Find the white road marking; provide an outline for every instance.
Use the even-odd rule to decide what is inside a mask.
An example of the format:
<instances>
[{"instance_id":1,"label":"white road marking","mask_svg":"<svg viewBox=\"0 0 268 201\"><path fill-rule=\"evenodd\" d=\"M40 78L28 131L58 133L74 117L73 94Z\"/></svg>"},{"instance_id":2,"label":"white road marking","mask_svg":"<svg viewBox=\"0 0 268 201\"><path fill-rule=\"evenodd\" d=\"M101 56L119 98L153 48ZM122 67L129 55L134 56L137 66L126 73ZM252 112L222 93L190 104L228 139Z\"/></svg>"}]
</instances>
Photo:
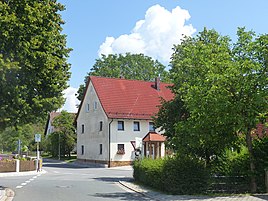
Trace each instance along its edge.
<instances>
[{"instance_id":1,"label":"white road marking","mask_svg":"<svg viewBox=\"0 0 268 201\"><path fill-rule=\"evenodd\" d=\"M33 180L40 176L42 175L40 174L38 175L37 175L28 180L23 183L20 183L22 184L15 187L18 189L23 188L23 187L32 181L35 181Z\"/></svg>"}]
</instances>

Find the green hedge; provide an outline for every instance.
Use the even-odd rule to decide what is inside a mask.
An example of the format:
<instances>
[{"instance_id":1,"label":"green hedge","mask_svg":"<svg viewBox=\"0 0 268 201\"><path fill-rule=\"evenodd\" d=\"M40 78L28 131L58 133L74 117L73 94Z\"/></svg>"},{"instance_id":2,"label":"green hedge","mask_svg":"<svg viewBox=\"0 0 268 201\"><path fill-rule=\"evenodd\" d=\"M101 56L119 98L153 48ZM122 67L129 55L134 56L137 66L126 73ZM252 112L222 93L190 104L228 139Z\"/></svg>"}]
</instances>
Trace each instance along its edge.
<instances>
[{"instance_id":1,"label":"green hedge","mask_svg":"<svg viewBox=\"0 0 268 201\"><path fill-rule=\"evenodd\" d=\"M170 158L153 160L151 159L145 159L134 162L134 171L133 175L135 180L153 188L174 194L197 194L204 193L208 187L209 183L209 172L207 172L203 164L200 160L187 157L179 156L181 157L174 157Z\"/></svg>"}]
</instances>

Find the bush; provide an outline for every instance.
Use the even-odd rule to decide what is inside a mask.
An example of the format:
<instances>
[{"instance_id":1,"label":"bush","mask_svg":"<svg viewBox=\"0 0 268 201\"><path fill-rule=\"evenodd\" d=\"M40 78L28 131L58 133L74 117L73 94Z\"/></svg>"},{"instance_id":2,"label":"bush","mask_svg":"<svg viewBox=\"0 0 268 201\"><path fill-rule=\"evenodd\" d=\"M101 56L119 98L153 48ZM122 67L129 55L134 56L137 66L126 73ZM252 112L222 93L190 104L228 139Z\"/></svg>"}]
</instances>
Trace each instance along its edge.
<instances>
[{"instance_id":1,"label":"bush","mask_svg":"<svg viewBox=\"0 0 268 201\"><path fill-rule=\"evenodd\" d=\"M209 173L206 169L204 163L200 160L192 158L185 156L178 156L166 159L163 169L163 173L162 178L163 176L164 191L174 194L196 194L205 193L208 187L209 183Z\"/></svg>"},{"instance_id":2,"label":"bush","mask_svg":"<svg viewBox=\"0 0 268 201\"><path fill-rule=\"evenodd\" d=\"M202 161L184 156L177 157L171 158L153 160L151 159L144 159L139 161L135 161L133 166L134 170L133 176L135 180L141 183L159 190L174 194L197 194L204 193L208 186L209 182L209 172L206 170Z\"/></svg>"},{"instance_id":3,"label":"bush","mask_svg":"<svg viewBox=\"0 0 268 201\"><path fill-rule=\"evenodd\" d=\"M160 159L158 159L154 160L145 158L146 159L140 160L136 160L134 163L134 169L133 176L135 180L144 184L151 187L158 189L162 189L162 176L164 160Z\"/></svg>"},{"instance_id":4,"label":"bush","mask_svg":"<svg viewBox=\"0 0 268 201\"><path fill-rule=\"evenodd\" d=\"M255 158L256 174L256 180L259 193L260 192L265 192L265 169L267 169L268 167L268 137L263 137L265 138L254 140L253 143L253 150Z\"/></svg>"}]
</instances>

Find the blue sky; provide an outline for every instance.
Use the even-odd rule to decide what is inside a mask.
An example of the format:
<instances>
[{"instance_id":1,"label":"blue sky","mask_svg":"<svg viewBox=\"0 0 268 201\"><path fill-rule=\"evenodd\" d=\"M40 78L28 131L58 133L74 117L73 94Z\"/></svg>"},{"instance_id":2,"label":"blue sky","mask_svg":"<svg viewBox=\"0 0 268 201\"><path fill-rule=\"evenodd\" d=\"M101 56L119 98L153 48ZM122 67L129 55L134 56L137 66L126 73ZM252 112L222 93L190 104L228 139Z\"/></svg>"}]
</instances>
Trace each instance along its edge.
<instances>
[{"instance_id":1,"label":"blue sky","mask_svg":"<svg viewBox=\"0 0 268 201\"><path fill-rule=\"evenodd\" d=\"M94 64L100 53L123 53L127 51L134 53L143 53L154 58L167 65L169 56L171 53L172 44L178 44L182 34L191 35L193 36L205 28L214 29L223 35L228 35L235 41L237 28L244 26L249 30L253 30L258 34L263 34L268 33L268 0L165 0L65 0L58 1L66 6L66 10L61 13L62 17L65 22L63 33L67 35L67 46L73 49L68 60L71 65L72 76L69 82L70 88L65 91L65 95L67 99L64 109L75 113L77 101L74 97L75 92L81 83L82 84L86 75Z\"/></svg>"}]
</instances>

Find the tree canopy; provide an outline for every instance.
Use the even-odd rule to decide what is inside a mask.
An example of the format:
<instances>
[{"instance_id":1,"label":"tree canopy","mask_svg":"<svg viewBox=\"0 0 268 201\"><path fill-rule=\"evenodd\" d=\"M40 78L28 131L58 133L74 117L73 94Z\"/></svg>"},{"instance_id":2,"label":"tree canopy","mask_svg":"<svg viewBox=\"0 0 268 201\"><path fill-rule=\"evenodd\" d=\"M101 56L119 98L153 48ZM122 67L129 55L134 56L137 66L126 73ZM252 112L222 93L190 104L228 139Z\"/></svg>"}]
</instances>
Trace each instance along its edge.
<instances>
[{"instance_id":1,"label":"tree canopy","mask_svg":"<svg viewBox=\"0 0 268 201\"><path fill-rule=\"evenodd\" d=\"M62 91L67 88L67 82L70 77L70 65L66 62L70 49L66 47L66 35L62 34L62 26L64 23L59 12L64 10L64 6L60 4L55 0L42 0L38 1L26 0L0 0L0 9L1 13L0 18L0 91L0 128L4 128L8 126L15 126L27 123L32 122L40 117L45 117L48 112L61 107L64 102Z\"/></svg>"},{"instance_id":2,"label":"tree canopy","mask_svg":"<svg viewBox=\"0 0 268 201\"><path fill-rule=\"evenodd\" d=\"M173 143L181 143L193 149L195 154L198 153L207 160L218 154L227 147L233 146L238 136L245 136L245 142L249 151L251 165L250 170L254 174L254 157L252 151L252 143L251 132L256 126L260 119L261 114L267 114L268 104L268 75L268 34L257 36L253 31L245 31L245 28L238 28L237 35L238 38L236 42L232 42L230 38L219 34L214 30L209 30L205 29L194 37L185 37L181 44L175 46L171 64L171 78L174 82L173 91L179 99L183 102L183 106L189 115L186 120L178 120L176 115L173 120L175 128L175 133L173 133ZM251 176L252 192L256 191L256 186L254 183L254 177Z\"/></svg>"},{"instance_id":3,"label":"tree canopy","mask_svg":"<svg viewBox=\"0 0 268 201\"><path fill-rule=\"evenodd\" d=\"M60 154L62 156L68 155L69 157L71 156L71 152L74 148L76 143L76 136L75 132L74 121L75 115L71 113L65 112L67 111L62 111L60 115L56 117L55 118L52 123L55 129L55 132L54 132L49 135L50 151L51 152L53 156L57 156L60 150ZM60 149L59 148L60 145Z\"/></svg>"},{"instance_id":4,"label":"tree canopy","mask_svg":"<svg viewBox=\"0 0 268 201\"><path fill-rule=\"evenodd\" d=\"M169 78L168 71L165 70L165 66L158 61L153 60L152 58L143 54L134 54L126 53L125 55L119 54L120 55L115 54L111 54L107 56L103 55L100 59L96 59L96 62L91 69L91 70L85 78L84 84L80 85L78 92L78 99L80 100L82 99L88 77L91 75L96 76L109 77L118 78L123 77L126 79L132 79L139 80L150 81L159 76L160 76L161 80L165 82L169 82Z\"/></svg>"}]
</instances>

